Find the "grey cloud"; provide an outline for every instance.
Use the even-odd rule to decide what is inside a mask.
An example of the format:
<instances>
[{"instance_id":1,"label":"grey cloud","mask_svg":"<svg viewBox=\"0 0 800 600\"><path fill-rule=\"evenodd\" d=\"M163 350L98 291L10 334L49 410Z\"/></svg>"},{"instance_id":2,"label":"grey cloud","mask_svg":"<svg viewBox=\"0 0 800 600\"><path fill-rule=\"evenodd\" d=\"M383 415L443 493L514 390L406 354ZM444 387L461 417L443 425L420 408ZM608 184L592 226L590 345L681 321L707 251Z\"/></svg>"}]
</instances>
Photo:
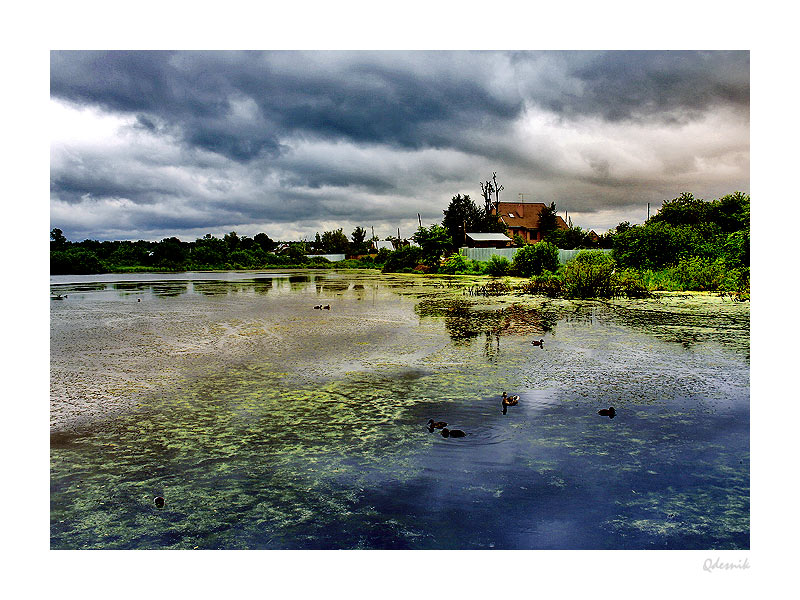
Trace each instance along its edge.
<instances>
[{"instance_id":1,"label":"grey cloud","mask_svg":"<svg viewBox=\"0 0 800 600\"><path fill-rule=\"evenodd\" d=\"M680 122L698 117L700 113L712 107L723 105L745 110L749 109L749 52L739 51L724 52L664 51L619 51L596 53L565 53L553 57L563 61L562 80L573 83L551 88L554 93L533 93L533 99L554 112L570 118L581 115L596 116L609 121L637 120L655 117L662 121Z\"/></svg>"},{"instance_id":2,"label":"grey cloud","mask_svg":"<svg viewBox=\"0 0 800 600\"><path fill-rule=\"evenodd\" d=\"M176 232L253 223L275 223L279 228L312 231L317 223L338 220L359 224L399 221L420 212L425 223L439 218L451 195L467 193L479 201L478 183L497 170L512 199L518 191L587 214L608 209L620 214L662 193L668 199L688 190L701 196L722 186L694 170L713 156L731 152L727 145L692 145L667 151L651 147L650 138L635 139L637 132L654 127L678 129L686 123L724 109L733 115L721 120L747 164L748 139L741 139L749 114L749 52L51 52L51 98L73 106L89 106L130 119L130 145L109 155L88 143L63 152L51 172L51 194L57 201L80 206L86 199L126 198L134 204L125 208L129 225L143 231L163 231L168 223ZM627 123L626 144L644 146L658 157L632 175L596 141L584 153L580 136L570 136L571 152L583 157L584 172L574 160L565 162L558 126L549 127L547 136L520 132L518 124L537 110L573 132L586 120L599 120L608 128ZM748 185L746 167L722 193ZM166 216L152 207L174 206L176 215Z\"/></svg>"}]
</instances>

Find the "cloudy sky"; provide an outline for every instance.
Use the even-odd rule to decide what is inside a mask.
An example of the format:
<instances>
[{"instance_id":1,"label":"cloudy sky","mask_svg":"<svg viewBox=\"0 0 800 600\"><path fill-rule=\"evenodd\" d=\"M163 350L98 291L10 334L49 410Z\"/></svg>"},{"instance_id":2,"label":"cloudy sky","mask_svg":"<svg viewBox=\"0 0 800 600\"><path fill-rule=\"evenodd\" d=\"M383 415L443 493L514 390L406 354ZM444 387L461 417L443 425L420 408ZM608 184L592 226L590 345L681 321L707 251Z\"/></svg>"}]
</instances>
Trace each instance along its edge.
<instances>
[{"instance_id":1,"label":"cloudy sky","mask_svg":"<svg viewBox=\"0 0 800 600\"><path fill-rule=\"evenodd\" d=\"M664 202L687 190L708 201L737 190L750 192L750 57L747 51L544 51L540 52L452 51L282 51L260 52L53 51L50 56L50 219L70 239L160 239L173 235L187 241L208 234L267 232L274 239L300 239L340 227L348 234L359 225L383 238L400 230L404 238L414 233L419 212L424 225L440 221L451 197L459 192L481 202L479 182L496 173L504 188L500 199L553 202L579 226L601 232L624 220L639 223Z\"/></svg>"}]
</instances>

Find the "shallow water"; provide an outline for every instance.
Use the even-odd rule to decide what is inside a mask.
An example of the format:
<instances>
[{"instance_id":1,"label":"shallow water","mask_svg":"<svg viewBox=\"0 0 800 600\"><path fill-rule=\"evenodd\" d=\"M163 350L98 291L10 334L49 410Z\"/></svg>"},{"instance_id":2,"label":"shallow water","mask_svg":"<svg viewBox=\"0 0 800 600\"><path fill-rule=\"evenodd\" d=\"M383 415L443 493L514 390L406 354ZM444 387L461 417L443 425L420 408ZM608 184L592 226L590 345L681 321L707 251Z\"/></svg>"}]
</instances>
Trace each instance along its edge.
<instances>
[{"instance_id":1,"label":"shallow water","mask_svg":"<svg viewBox=\"0 0 800 600\"><path fill-rule=\"evenodd\" d=\"M526 298L475 299L461 292L468 279L378 275L361 272L290 272L72 277L51 277L51 291L68 296L51 302L51 548L500 549L749 549L749 316L746 306L714 299L699 303L680 299L611 303L554 301ZM425 426L431 418L468 433L463 439L445 438ZM520 403L501 414L500 392L520 395ZM617 411L613 420L596 413L612 404ZM152 503L159 494L167 501L161 510ZM545 348L532 347L530 340L542 338Z\"/></svg>"}]
</instances>

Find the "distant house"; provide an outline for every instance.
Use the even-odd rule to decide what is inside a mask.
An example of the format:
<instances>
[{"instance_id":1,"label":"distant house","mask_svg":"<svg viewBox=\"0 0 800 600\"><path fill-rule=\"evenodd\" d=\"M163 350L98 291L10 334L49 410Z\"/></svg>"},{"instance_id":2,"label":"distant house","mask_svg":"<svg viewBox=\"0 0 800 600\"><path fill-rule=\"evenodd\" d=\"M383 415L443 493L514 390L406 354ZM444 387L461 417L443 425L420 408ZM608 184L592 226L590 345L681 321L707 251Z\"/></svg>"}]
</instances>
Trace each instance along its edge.
<instances>
[{"instance_id":1,"label":"distant house","mask_svg":"<svg viewBox=\"0 0 800 600\"><path fill-rule=\"evenodd\" d=\"M506 247L510 244L511 240L509 237L501 233L471 233L467 232L466 235L468 247L477 248L497 248Z\"/></svg>"},{"instance_id":2,"label":"distant house","mask_svg":"<svg viewBox=\"0 0 800 600\"><path fill-rule=\"evenodd\" d=\"M594 243L598 243L600 240L600 236L593 230L589 230L588 235L589 239Z\"/></svg>"},{"instance_id":3,"label":"distant house","mask_svg":"<svg viewBox=\"0 0 800 600\"><path fill-rule=\"evenodd\" d=\"M539 228L539 221L541 213L547 206L543 203L505 202L500 202L497 206L496 213L501 221L508 227L508 235L512 238L517 235L527 242L532 243L540 241L543 236ZM564 230L568 229L568 225L560 216L556 216L556 227ZM491 213L495 214L495 209L493 205Z\"/></svg>"}]
</instances>

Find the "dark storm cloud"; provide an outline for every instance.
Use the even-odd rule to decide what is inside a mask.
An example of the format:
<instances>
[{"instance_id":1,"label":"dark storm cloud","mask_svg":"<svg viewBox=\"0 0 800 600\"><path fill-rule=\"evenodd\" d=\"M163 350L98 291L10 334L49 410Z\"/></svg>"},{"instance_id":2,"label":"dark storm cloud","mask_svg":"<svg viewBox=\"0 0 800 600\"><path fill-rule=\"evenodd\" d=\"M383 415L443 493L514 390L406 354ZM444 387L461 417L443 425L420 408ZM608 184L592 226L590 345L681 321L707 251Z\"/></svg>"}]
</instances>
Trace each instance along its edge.
<instances>
[{"instance_id":1,"label":"dark storm cloud","mask_svg":"<svg viewBox=\"0 0 800 600\"><path fill-rule=\"evenodd\" d=\"M749 52L141 52L57 51L51 53L51 96L66 117L104 124L84 136L76 127L52 145L51 188L53 218L91 221L101 237L100 215L105 215L140 231L163 231L168 223L180 232L202 228L263 227L267 222L311 233L319 223L392 223L399 218L437 220L450 197L459 191L479 200L478 183L496 170L514 200L517 192L587 214L638 206L667 189L668 199L684 191L732 191L748 181Z\"/></svg>"},{"instance_id":2,"label":"dark storm cloud","mask_svg":"<svg viewBox=\"0 0 800 600\"><path fill-rule=\"evenodd\" d=\"M453 60L453 53L331 53L117 52L53 52L51 56L51 96L80 104L96 105L110 111L137 113L140 125L153 128L157 118L180 130L185 142L239 161L247 161L263 153L279 153L281 137L297 134L370 143L382 143L405 147L444 146L454 143L453 131L478 124L492 124L498 128L521 111L521 98L498 99L481 82L472 80L468 60ZM248 115L237 115L236 103L251 103ZM455 68L444 78L442 72Z\"/></svg>"},{"instance_id":3,"label":"dark storm cloud","mask_svg":"<svg viewBox=\"0 0 800 600\"><path fill-rule=\"evenodd\" d=\"M632 51L601 54L568 70L567 77L574 77L581 82L584 93L579 96L567 96L565 101L550 101L550 108L558 112L596 114L610 121L645 118L660 115L664 118L677 120L692 117L714 105L728 105L744 109L749 109L749 52L676 52Z\"/></svg>"}]
</instances>

